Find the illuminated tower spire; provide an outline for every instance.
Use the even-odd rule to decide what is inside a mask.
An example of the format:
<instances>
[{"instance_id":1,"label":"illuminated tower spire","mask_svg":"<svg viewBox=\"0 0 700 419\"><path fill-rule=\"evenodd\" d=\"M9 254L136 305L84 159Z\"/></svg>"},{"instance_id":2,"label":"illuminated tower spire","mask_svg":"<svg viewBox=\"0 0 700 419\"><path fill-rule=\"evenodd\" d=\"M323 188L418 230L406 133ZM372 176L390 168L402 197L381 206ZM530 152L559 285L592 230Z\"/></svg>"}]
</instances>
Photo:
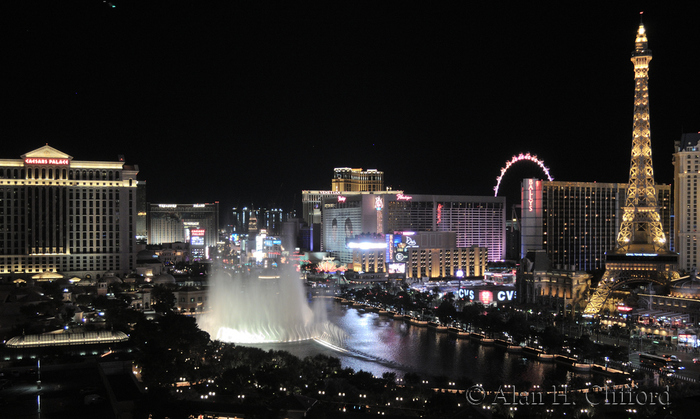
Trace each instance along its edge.
<instances>
[{"instance_id":1,"label":"illuminated tower spire","mask_svg":"<svg viewBox=\"0 0 700 419\"><path fill-rule=\"evenodd\" d=\"M650 129L648 85L648 77L649 63L652 58L651 51L648 47L644 25L640 22L635 41L635 49L632 54L631 60L634 64L635 86L633 136L629 177L629 182L622 220L617 240L618 246L622 251L643 252L655 253L666 249L666 241L661 224L656 194L652 160Z\"/></svg>"},{"instance_id":2,"label":"illuminated tower spire","mask_svg":"<svg viewBox=\"0 0 700 419\"><path fill-rule=\"evenodd\" d=\"M628 283L641 282L650 282L660 285L667 285L671 278L677 278L679 274L675 271L678 255L668 250L660 219L653 170L650 131L648 89L648 69L652 56L648 46L644 25L640 22L631 59L634 65L635 86L633 136L628 188L615 250L606 253L606 271L599 282L584 311L585 315L594 315L600 313L613 290Z\"/></svg>"}]
</instances>

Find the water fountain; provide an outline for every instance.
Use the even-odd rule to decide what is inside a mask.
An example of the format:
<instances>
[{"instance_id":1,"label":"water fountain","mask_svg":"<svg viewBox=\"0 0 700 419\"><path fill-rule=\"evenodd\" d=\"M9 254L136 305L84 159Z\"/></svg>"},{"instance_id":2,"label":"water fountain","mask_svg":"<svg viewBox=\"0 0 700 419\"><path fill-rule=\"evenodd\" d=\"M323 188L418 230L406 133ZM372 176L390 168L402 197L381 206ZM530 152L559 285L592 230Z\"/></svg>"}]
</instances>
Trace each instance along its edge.
<instances>
[{"instance_id":1,"label":"water fountain","mask_svg":"<svg viewBox=\"0 0 700 419\"><path fill-rule=\"evenodd\" d=\"M200 327L211 335L212 339L228 342L243 343L289 342L311 339L317 339L338 346L342 345L344 332L327 320L324 306L320 302L314 304L314 310L310 307L305 296L303 285L297 274L290 268L265 269L258 273L249 275L234 275L221 271L214 274L211 280L208 294L209 312L201 317L199 321Z\"/></svg>"}]
</instances>

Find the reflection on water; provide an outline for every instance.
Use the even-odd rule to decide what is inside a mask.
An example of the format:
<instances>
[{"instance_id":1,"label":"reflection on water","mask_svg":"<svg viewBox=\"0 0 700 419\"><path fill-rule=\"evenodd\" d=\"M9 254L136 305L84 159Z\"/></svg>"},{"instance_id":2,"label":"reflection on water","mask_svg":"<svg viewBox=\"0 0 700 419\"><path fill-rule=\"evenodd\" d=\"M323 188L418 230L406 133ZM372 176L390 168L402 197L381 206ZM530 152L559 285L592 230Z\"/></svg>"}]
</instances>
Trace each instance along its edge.
<instances>
[{"instance_id":1,"label":"reflection on water","mask_svg":"<svg viewBox=\"0 0 700 419\"><path fill-rule=\"evenodd\" d=\"M394 372L401 378L405 372L414 372L425 378L443 376L455 379L466 378L473 382L482 384L487 388L497 388L501 385L508 384L523 388L533 385L549 385L551 381L566 382L572 374L562 366L525 359L520 354L508 353L502 347L484 346L466 339L458 339L446 333L439 333L432 329L418 327L370 312L359 311L327 300L327 314L330 321L345 330L348 336L345 346L351 353L338 352L312 341L297 342L284 344L263 344L249 345L265 349L285 350L301 357L310 356L319 353L339 358L343 366L358 370L368 371L378 376L385 372ZM371 354L369 358L358 354Z\"/></svg>"}]
</instances>

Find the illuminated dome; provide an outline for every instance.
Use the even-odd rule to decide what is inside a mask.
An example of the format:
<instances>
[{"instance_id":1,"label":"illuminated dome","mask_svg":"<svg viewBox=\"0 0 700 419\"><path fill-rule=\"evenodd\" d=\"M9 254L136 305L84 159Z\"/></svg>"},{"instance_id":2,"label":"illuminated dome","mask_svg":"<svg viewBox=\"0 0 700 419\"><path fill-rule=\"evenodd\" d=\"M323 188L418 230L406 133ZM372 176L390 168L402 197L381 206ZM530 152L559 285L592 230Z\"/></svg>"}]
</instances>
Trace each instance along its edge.
<instances>
[{"instance_id":1,"label":"illuminated dome","mask_svg":"<svg viewBox=\"0 0 700 419\"><path fill-rule=\"evenodd\" d=\"M78 281L76 285L81 286L92 286L96 285L96 283L95 279L91 278L83 278L79 282Z\"/></svg>"},{"instance_id":2,"label":"illuminated dome","mask_svg":"<svg viewBox=\"0 0 700 419\"><path fill-rule=\"evenodd\" d=\"M117 283L122 283L123 281L122 279L117 276L116 276L114 272L107 272L103 277L103 278L108 284Z\"/></svg>"},{"instance_id":3,"label":"illuminated dome","mask_svg":"<svg viewBox=\"0 0 700 419\"><path fill-rule=\"evenodd\" d=\"M690 275L690 276L679 280L674 283L671 289L670 294L671 296L676 297L689 298L696 299L700 298L700 281L694 275Z\"/></svg>"},{"instance_id":4,"label":"illuminated dome","mask_svg":"<svg viewBox=\"0 0 700 419\"><path fill-rule=\"evenodd\" d=\"M150 282L157 285L161 285L176 284L176 280L175 279L172 275L165 273L164 273L152 278L154 279Z\"/></svg>"}]
</instances>

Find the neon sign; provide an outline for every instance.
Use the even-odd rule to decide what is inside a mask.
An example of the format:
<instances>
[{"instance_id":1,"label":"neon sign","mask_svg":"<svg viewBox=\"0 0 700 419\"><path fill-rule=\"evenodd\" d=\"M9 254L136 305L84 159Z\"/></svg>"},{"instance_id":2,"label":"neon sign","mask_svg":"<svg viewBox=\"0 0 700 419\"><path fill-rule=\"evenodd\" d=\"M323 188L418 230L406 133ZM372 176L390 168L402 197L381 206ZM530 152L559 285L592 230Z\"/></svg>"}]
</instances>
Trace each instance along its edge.
<instances>
[{"instance_id":1,"label":"neon sign","mask_svg":"<svg viewBox=\"0 0 700 419\"><path fill-rule=\"evenodd\" d=\"M440 224L442 220L442 212L443 204L438 204L437 211L437 223Z\"/></svg>"},{"instance_id":2,"label":"neon sign","mask_svg":"<svg viewBox=\"0 0 700 419\"><path fill-rule=\"evenodd\" d=\"M458 297L461 298L466 298L472 300L474 299L475 293L474 295L474 290L460 289L457 292Z\"/></svg>"},{"instance_id":3,"label":"neon sign","mask_svg":"<svg viewBox=\"0 0 700 419\"><path fill-rule=\"evenodd\" d=\"M409 201L413 199L413 197L412 196L408 196L403 194L397 194L396 197L397 200L404 201Z\"/></svg>"},{"instance_id":4,"label":"neon sign","mask_svg":"<svg viewBox=\"0 0 700 419\"><path fill-rule=\"evenodd\" d=\"M338 198L337 196L338 202L342 203L346 202L346 197L344 196L340 196L339 194Z\"/></svg>"},{"instance_id":5,"label":"neon sign","mask_svg":"<svg viewBox=\"0 0 700 419\"><path fill-rule=\"evenodd\" d=\"M205 229L191 229L190 232L191 236L204 236L205 234Z\"/></svg>"},{"instance_id":6,"label":"neon sign","mask_svg":"<svg viewBox=\"0 0 700 419\"><path fill-rule=\"evenodd\" d=\"M533 212L533 205L534 197L533 199L534 191L533 193L534 188L533 185L534 181L533 179L529 179L528 192L528 208L529 212Z\"/></svg>"},{"instance_id":7,"label":"neon sign","mask_svg":"<svg viewBox=\"0 0 700 419\"><path fill-rule=\"evenodd\" d=\"M69 159L44 158L25 158L24 163L26 164L49 165L69 165L70 163Z\"/></svg>"},{"instance_id":8,"label":"neon sign","mask_svg":"<svg viewBox=\"0 0 700 419\"><path fill-rule=\"evenodd\" d=\"M497 293L497 297L498 301L512 301L515 296L515 292L514 290L512 291L500 291Z\"/></svg>"},{"instance_id":9,"label":"neon sign","mask_svg":"<svg viewBox=\"0 0 700 419\"><path fill-rule=\"evenodd\" d=\"M375 196L375 209L378 211L382 209L383 207L383 200L381 197L377 196L376 198Z\"/></svg>"},{"instance_id":10,"label":"neon sign","mask_svg":"<svg viewBox=\"0 0 700 419\"><path fill-rule=\"evenodd\" d=\"M161 208L177 208L177 204L158 204L158 207Z\"/></svg>"},{"instance_id":11,"label":"neon sign","mask_svg":"<svg viewBox=\"0 0 700 419\"><path fill-rule=\"evenodd\" d=\"M467 299L474 300L477 295L480 302L486 305L491 304L494 300L494 292L487 290L477 290L460 288L457 292L457 297ZM515 290L508 290L506 291L496 291L495 296L497 301L504 302L513 301L516 297L517 294Z\"/></svg>"}]
</instances>

